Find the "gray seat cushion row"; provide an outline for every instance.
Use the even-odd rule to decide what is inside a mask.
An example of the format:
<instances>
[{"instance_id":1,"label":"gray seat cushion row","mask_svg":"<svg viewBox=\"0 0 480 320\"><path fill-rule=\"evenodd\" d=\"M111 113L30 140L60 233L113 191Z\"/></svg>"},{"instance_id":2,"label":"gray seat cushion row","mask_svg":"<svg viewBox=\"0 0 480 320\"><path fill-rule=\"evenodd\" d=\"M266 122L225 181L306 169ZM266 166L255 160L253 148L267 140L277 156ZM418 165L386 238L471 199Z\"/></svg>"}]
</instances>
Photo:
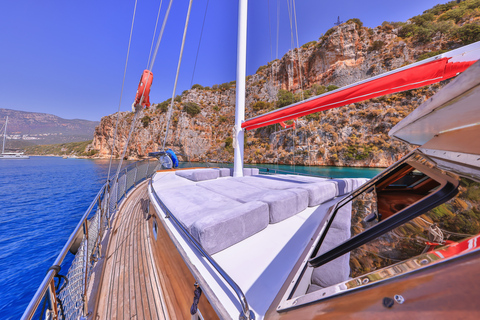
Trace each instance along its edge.
<instances>
[{"instance_id":1,"label":"gray seat cushion row","mask_svg":"<svg viewBox=\"0 0 480 320\"><path fill-rule=\"evenodd\" d=\"M268 207L266 203L255 201L248 203L242 203L222 195L194 185L190 185L161 191L159 196L162 201L172 213L180 222L195 238L209 254L213 254L258 232L266 228L269 222L269 216Z\"/></svg>"},{"instance_id":2,"label":"gray seat cushion row","mask_svg":"<svg viewBox=\"0 0 480 320\"><path fill-rule=\"evenodd\" d=\"M209 254L213 254L231 246L255 234L265 228L269 222L268 214L265 214L268 210L267 204L259 201L253 201L234 208L231 207L225 210L217 211L212 214L207 215L195 221L191 228L191 233L199 242L202 246Z\"/></svg>"},{"instance_id":3,"label":"gray seat cushion row","mask_svg":"<svg viewBox=\"0 0 480 320\"><path fill-rule=\"evenodd\" d=\"M207 168L203 169L196 169L178 170L174 173L179 176L196 182L201 181L216 179L219 177L224 177L233 176L233 168ZM259 168L243 168L243 175L246 176L259 175Z\"/></svg>"},{"instance_id":4,"label":"gray seat cushion row","mask_svg":"<svg viewBox=\"0 0 480 320\"><path fill-rule=\"evenodd\" d=\"M243 176L247 176L258 175L259 173L259 169L257 168L243 168ZM233 173L234 169L232 168L228 168L230 171L230 176L233 176Z\"/></svg>"},{"instance_id":5,"label":"gray seat cushion row","mask_svg":"<svg viewBox=\"0 0 480 320\"><path fill-rule=\"evenodd\" d=\"M368 181L369 181L369 179L363 178L344 178L340 179L331 179L330 181L334 182L336 184L337 188L337 196L341 196L349 193L355 190Z\"/></svg>"},{"instance_id":6,"label":"gray seat cushion row","mask_svg":"<svg viewBox=\"0 0 480 320\"><path fill-rule=\"evenodd\" d=\"M350 275L350 268L349 263L350 257L350 253L347 253L328 263L314 269L311 280L312 285L308 289L307 293L315 291L348 280ZM351 228L351 211L352 207L351 202L344 206L337 211L337 214L321 246L317 255L318 256L332 249L347 240L351 237L350 226Z\"/></svg>"},{"instance_id":7,"label":"gray seat cushion row","mask_svg":"<svg viewBox=\"0 0 480 320\"><path fill-rule=\"evenodd\" d=\"M219 171L219 177L227 177L231 176L231 173L230 168L212 168Z\"/></svg>"},{"instance_id":8,"label":"gray seat cushion row","mask_svg":"<svg viewBox=\"0 0 480 320\"><path fill-rule=\"evenodd\" d=\"M332 179L320 178L308 176L288 175L289 179L307 182L329 181L335 184L337 189L336 195L341 196L351 192L355 190L368 181L370 180L366 178L342 178Z\"/></svg>"},{"instance_id":9,"label":"gray seat cushion row","mask_svg":"<svg viewBox=\"0 0 480 320\"><path fill-rule=\"evenodd\" d=\"M264 176L261 175L257 176L238 178L237 179L243 183L254 186L275 190L282 190L301 189L308 192L308 206L313 207L325 202L335 197L336 193L336 186L328 180L323 181L319 180L321 182L314 183L291 179L287 176Z\"/></svg>"},{"instance_id":10,"label":"gray seat cushion row","mask_svg":"<svg viewBox=\"0 0 480 320\"><path fill-rule=\"evenodd\" d=\"M220 171L216 169L210 168L212 169L200 169L180 170L176 170L175 174L184 178L194 181L202 181L206 180L217 179L220 175Z\"/></svg>"},{"instance_id":11,"label":"gray seat cushion row","mask_svg":"<svg viewBox=\"0 0 480 320\"><path fill-rule=\"evenodd\" d=\"M240 182L238 178L230 178L228 179L215 180L198 183L197 186L202 187L209 190L243 203L247 203L256 200L264 202L268 204L269 210L270 223L276 223L292 216L304 210L308 204L308 192L302 189L274 190L254 186Z\"/></svg>"}]
</instances>

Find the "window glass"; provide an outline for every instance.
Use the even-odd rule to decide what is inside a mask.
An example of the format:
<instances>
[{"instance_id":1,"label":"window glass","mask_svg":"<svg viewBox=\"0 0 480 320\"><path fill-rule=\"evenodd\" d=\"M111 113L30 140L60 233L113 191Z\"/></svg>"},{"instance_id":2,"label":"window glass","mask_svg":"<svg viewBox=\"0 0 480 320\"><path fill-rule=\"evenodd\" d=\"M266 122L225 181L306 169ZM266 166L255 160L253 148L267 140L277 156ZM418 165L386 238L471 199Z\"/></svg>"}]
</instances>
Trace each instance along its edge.
<instances>
[{"instance_id":1,"label":"window glass","mask_svg":"<svg viewBox=\"0 0 480 320\"><path fill-rule=\"evenodd\" d=\"M368 243L351 251L350 258L351 277L356 277L413 257L423 253L431 252L446 246L454 246L462 240L480 233L480 183L462 177L459 187L458 193L455 197L424 214Z\"/></svg>"}]
</instances>

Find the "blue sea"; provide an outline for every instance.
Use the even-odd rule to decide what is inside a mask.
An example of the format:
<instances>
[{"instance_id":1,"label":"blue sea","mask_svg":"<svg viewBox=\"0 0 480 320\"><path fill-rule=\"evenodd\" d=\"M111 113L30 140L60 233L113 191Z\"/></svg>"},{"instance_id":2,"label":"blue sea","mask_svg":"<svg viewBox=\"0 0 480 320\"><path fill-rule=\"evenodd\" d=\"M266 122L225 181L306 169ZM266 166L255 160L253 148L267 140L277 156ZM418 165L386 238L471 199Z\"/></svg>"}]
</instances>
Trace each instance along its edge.
<instances>
[{"instance_id":1,"label":"blue sea","mask_svg":"<svg viewBox=\"0 0 480 320\"><path fill-rule=\"evenodd\" d=\"M19 319L39 285L73 230L106 179L109 165L109 160L65 159L57 157L32 157L28 160L0 160L0 319ZM300 172L315 175L338 177L365 177L370 178L381 172L381 169L361 168L311 167L275 165L258 165L262 170L271 169ZM199 166L199 164L186 163L181 166ZM114 162L112 171L115 172L118 162Z\"/></svg>"}]
</instances>

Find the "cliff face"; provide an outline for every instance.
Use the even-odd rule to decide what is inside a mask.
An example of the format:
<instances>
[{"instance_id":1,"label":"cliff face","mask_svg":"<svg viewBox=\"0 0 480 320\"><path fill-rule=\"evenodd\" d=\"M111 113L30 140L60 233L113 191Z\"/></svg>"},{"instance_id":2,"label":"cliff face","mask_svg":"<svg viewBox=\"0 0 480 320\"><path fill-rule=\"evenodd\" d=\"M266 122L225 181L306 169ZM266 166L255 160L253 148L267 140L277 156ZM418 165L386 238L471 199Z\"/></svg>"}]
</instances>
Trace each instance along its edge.
<instances>
[{"instance_id":1,"label":"cliff face","mask_svg":"<svg viewBox=\"0 0 480 320\"><path fill-rule=\"evenodd\" d=\"M260 67L256 74L247 77L246 119L280 106L370 77L416 61L423 54L444 49L450 49L460 46L444 33L438 32L431 35L430 41L419 41L399 37L400 27L389 24L372 29L362 27L360 22L352 21L331 29L317 41L309 43L284 55L282 59L273 61L266 66ZM408 152L410 147L388 138L387 133L393 126L437 91L443 84L439 84L398 94L390 95L307 116L299 119L295 130L282 131L279 126L271 126L246 133L245 161L253 163L292 163L308 165L327 165L384 167L390 165ZM234 121L235 83L229 83L207 89L197 85L176 98L166 147L187 156L189 161L233 161L232 132ZM144 157L148 152L160 150L165 135L166 117L166 101L141 112L138 117L127 152L129 158ZM96 130L91 148L98 151L97 156L105 157L110 155L117 114L103 118ZM121 155L133 116L131 112L120 113L117 144L114 151L115 157Z\"/></svg>"}]
</instances>

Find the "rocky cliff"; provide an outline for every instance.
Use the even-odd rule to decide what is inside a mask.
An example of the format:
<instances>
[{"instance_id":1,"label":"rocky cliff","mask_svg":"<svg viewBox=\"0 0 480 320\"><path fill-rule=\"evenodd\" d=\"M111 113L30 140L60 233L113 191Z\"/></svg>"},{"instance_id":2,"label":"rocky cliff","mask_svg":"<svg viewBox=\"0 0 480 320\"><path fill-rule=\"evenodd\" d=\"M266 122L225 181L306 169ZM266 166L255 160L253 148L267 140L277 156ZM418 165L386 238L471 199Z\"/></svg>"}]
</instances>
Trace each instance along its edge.
<instances>
[{"instance_id":1,"label":"rocky cliff","mask_svg":"<svg viewBox=\"0 0 480 320\"><path fill-rule=\"evenodd\" d=\"M459 4L453 1L444 5L439 5L404 23L385 23L373 29L363 27L360 20L352 19L327 31L318 41L313 41L289 52L279 59L259 68L255 75L247 76L246 118L367 78L468 43L480 40L479 9L480 1L469 0ZM295 130L282 131L279 126L271 126L246 133L245 161L252 163L292 163L308 165L326 165L384 167L391 164L409 151L409 146L390 139L387 134L392 127L445 84L443 83L401 93L390 95L307 116L299 119ZM186 156L191 161L233 161L232 132L234 120L235 82L208 87L196 85L175 98L173 114L166 146ZM165 135L168 100L141 112L138 116L127 152L128 158L141 158L149 152L159 150ZM96 150L99 157L110 156L117 114L103 117L95 132L94 139L90 149ZM119 138L114 151L115 156L121 155L134 114L125 112L120 114L118 133ZM453 15L459 9L463 10L461 14Z\"/></svg>"}]
</instances>

